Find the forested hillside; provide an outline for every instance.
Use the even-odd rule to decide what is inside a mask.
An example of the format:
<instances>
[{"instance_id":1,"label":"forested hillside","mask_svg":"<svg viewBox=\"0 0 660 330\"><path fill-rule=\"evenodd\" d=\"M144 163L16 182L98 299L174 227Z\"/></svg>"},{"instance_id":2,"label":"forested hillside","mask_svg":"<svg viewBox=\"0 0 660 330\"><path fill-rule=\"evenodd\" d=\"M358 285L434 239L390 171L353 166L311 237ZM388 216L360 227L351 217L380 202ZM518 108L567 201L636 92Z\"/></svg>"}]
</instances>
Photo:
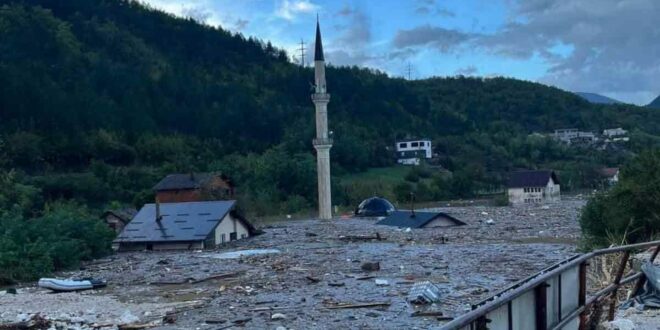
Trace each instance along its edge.
<instances>
[{"instance_id":1,"label":"forested hillside","mask_svg":"<svg viewBox=\"0 0 660 330\"><path fill-rule=\"evenodd\" d=\"M153 198L149 188L166 172L221 171L233 177L244 205L261 214L295 211L313 206L315 195L315 163L311 140L314 134L313 109L310 97L311 68L302 68L291 63L286 53L265 42L165 14L132 1L114 0L1 0L0 17L0 167L21 184L41 191L39 204L63 198L100 208L112 201L140 204ZM332 153L336 203L351 205L365 194L381 193L374 187L342 189L341 178L346 174L392 164L392 154L386 149L399 137L429 137L434 141L441 165L454 173L452 180L435 177L426 198L467 197L474 191L494 187L502 183L504 173L515 168L553 167L564 171L570 186L589 186L596 167L617 165L632 153L659 142L660 114L648 109L626 105L594 105L571 93L534 83L504 78L487 79L458 77L408 81L371 70L352 67L329 67L327 74L330 94L329 118L335 141ZM596 130L620 126L632 131L632 141L625 151L610 152L569 149L534 133L542 133L568 127ZM419 188L418 183L399 186L399 191Z\"/></svg>"}]
</instances>

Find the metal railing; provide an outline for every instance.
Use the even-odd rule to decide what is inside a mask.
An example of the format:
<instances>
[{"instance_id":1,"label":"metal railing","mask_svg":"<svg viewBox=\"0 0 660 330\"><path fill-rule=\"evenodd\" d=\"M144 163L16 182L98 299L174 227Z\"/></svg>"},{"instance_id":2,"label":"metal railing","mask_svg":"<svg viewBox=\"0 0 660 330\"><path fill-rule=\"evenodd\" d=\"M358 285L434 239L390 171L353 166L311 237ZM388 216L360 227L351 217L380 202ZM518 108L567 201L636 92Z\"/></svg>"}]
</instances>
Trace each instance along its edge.
<instances>
[{"instance_id":1,"label":"metal railing","mask_svg":"<svg viewBox=\"0 0 660 330\"><path fill-rule=\"evenodd\" d=\"M616 311L617 293L620 286L636 281L631 293L636 294L642 287L646 279L640 271L634 271L624 276L624 272L632 251L640 249L656 247L648 262L653 262L660 251L660 241L613 247L575 256L560 262L503 290L474 306L473 310L445 324L441 329L491 330L510 329L540 329L547 330L586 329L589 309L598 309L598 314L606 299L610 299L609 308L607 316L608 320L613 320ZM596 257L621 252L623 253L612 283L587 297L587 283L586 278L588 261Z\"/></svg>"}]
</instances>

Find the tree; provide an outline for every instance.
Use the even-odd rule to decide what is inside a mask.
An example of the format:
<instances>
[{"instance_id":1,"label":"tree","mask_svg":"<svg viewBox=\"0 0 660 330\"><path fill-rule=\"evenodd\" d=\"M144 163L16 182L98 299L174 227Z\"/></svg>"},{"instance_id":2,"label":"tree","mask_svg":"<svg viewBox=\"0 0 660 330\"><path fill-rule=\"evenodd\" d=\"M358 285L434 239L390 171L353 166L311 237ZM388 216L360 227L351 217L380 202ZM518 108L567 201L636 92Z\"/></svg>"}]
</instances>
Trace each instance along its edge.
<instances>
[{"instance_id":1,"label":"tree","mask_svg":"<svg viewBox=\"0 0 660 330\"><path fill-rule=\"evenodd\" d=\"M601 193L590 200L582 212L580 222L586 245L590 247L617 244L637 243L654 239L660 232L660 180L660 150L656 150L644 152L631 161L621 170L619 182L609 191Z\"/></svg>"}]
</instances>

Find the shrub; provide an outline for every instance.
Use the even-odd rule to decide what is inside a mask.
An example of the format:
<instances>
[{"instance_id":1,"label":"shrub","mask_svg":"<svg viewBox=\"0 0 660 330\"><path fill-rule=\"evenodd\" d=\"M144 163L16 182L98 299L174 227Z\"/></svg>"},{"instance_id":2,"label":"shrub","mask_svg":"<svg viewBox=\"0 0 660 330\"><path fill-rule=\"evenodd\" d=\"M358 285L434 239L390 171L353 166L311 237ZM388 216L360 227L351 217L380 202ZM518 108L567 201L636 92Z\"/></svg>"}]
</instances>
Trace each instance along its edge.
<instances>
[{"instance_id":1,"label":"shrub","mask_svg":"<svg viewBox=\"0 0 660 330\"><path fill-rule=\"evenodd\" d=\"M606 246L612 244L629 244L652 240L660 231L660 217L657 212L660 208L660 154L660 149L643 153L634 159L622 169L619 183L606 193L601 193L593 197L583 209L580 220L584 240L583 244L588 248Z\"/></svg>"},{"instance_id":2,"label":"shrub","mask_svg":"<svg viewBox=\"0 0 660 330\"><path fill-rule=\"evenodd\" d=\"M0 217L0 283L8 283L25 280L34 280L55 270L64 269L78 266L81 261L101 257L111 252L111 241L114 235L100 219L89 214L87 210L72 204L63 204L59 203L47 207L43 216L37 218L27 219L16 213L9 213Z\"/></svg>"}]
</instances>

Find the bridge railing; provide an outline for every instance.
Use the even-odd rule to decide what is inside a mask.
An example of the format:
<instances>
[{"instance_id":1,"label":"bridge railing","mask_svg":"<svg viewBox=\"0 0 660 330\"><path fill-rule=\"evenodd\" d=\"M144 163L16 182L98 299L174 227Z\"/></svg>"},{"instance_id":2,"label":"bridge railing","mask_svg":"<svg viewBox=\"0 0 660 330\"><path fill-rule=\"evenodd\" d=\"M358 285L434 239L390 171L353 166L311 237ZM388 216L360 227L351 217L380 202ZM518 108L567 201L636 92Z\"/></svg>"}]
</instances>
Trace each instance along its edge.
<instances>
[{"instance_id":1,"label":"bridge railing","mask_svg":"<svg viewBox=\"0 0 660 330\"><path fill-rule=\"evenodd\" d=\"M622 286L636 281L632 293L638 292L646 281L642 272L633 270L624 276L624 272L632 252L641 249L655 248L648 261L653 262L660 251L660 241L643 243L613 247L575 256L562 261L503 290L474 306L473 310L443 325L442 329L481 330L537 329L542 330L582 330L586 329L590 309L593 316L599 318L604 304L609 299L608 320L613 320L616 310L618 289ZM622 253L616 272L610 284L594 293L587 295L587 268L591 259L609 254Z\"/></svg>"}]
</instances>

